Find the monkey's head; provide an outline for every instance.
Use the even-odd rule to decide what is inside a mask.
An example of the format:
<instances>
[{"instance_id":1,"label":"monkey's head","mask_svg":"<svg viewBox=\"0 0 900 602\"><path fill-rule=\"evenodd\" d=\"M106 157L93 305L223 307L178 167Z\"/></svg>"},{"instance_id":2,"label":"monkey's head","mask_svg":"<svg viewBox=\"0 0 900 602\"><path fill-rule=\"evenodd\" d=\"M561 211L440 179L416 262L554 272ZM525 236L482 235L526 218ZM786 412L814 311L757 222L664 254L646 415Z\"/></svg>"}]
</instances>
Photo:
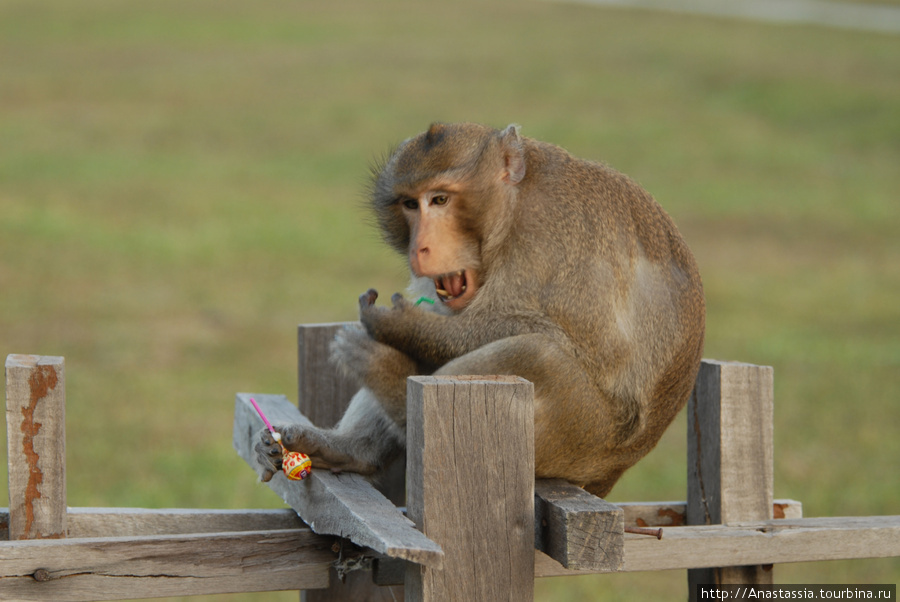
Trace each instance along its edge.
<instances>
[{"instance_id":1,"label":"monkey's head","mask_svg":"<svg viewBox=\"0 0 900 602\"><path fill-rule=\"evenodd\" d=\"M459 311L469 304L490 273L490 258L493 250L504 239L513 219L517 186L525 177L525 150L516 126L511 125L502 131L475 124L433 124L426 132L405 141L379 166L373 169L372 202L383 235L391 246L408 257L410 268L415 277L432 279L438 297L450 310Z\"/></svg>"}]
</instances>

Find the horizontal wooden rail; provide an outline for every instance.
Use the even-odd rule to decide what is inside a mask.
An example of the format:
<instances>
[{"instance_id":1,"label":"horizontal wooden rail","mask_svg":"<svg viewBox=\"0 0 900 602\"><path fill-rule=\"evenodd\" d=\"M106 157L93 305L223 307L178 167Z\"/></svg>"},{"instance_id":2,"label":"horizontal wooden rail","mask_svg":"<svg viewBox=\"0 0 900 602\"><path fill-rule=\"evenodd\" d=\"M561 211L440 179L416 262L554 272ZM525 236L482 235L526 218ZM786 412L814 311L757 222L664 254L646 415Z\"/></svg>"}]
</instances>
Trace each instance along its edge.
<instances>
[{"instance_id":1,"label":"horizontal wooden rail","mask_svg":"<svg viewBox=\"0 0 900 602\"><path fill-rule=\"evenodd\" d=\"M144 597L180 596L294 589L323 588L329 585L329 570L336 557L331 548L334 539L318 536L306 528L271 531L129 537L79 538L0 542L1 573L0 578L0 599L71 601L110 600Z\"/></svg>"},{"instance_id":2,"label":"horizontal wooden rail","mask_svg":"<svg viewBox=\"0 0 900 602\"><path fill-rule=\"evenodd\" d=\"M242 509L238 510L224 509L165 509L69 507L67 513L67 537L75 538L115 537L190 534L291 529L308 528L292 509ZM0 508L0 540L9 540L7 526L9 513L7 508Z\"/></svg>"},{"instance_id":3,"label":"horizontal wooden rail","mask_svg":"<svg viewBox=\"0 0 900 602\"><path fill-rule=\"evenodd\" d=\"M0 542L0 556L3 560L0 577L0 598L71 600L109 599L323 587L327 582L327 569L336 558L331 549L333 538L316 536L307 529L290 528L299 521L292 511L92 509L72 508L69 515L70 529L80 536L68 539ZM638 535L625 535L623 571L674 570L750 562L762 564L900 556L900 516L787 519L732 525L666 527L662 540ZM191 531L229 527L242 524L270 525L277 530L222 533L113 537L83 537L83 533L144 533L181 528ZM551 577L616 571L567 569L538 550L535 556L535 577ZM242 551L240 555L223 554L226 549ZM255 557L248 566L240 558ZM102 526L107 518L114 518L110 526ZM240 580L228 578L239 572Z\"/></svg>"},{"instance_id":4,"label":"horizontal wooden rail","mask_svg":"<svg viewBox=\"0 0 900 602\"><path fill-rule=\"evenodd\" d=\"M872 516L868 517L832 517L777 520L727 525L692 526L666 528L662 540L638 535L625 535L623 572L703 568L727 565L746 565L888 557L900 556L900 516ZM544 554L536 553L536 577L545 577L584 574L591 572L567 570Z\"/></svg>"},{"instance_id":5,"label":"horizontal wooden rail","mask_svg":"<svg viewBox=\"0 0 900 602\"><path fill-rule=\"evenodd\" d=\"M668 502L621 502L614 504L623 509L625 526L646 527L669 527L686 525L687 502L682 501L672 501ZM796 500L784 499L775 499L773 505L773 518L778 519L795 519L802 518L802 503Z\"/></svg>"}]
</instances>

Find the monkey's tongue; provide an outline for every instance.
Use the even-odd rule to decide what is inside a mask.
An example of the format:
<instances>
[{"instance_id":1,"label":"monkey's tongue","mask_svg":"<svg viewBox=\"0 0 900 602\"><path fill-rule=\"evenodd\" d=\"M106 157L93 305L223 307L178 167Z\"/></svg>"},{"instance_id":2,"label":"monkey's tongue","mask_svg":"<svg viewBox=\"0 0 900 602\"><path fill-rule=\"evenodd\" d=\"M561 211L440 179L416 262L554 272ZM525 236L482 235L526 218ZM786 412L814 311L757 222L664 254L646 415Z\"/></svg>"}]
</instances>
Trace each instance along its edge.
<instances>
[{"instance_id":1,"label":"monkey's tongue","mask_svg":"<svg viewBox=\"0 0 900 602\"><path fill-rule=\"evenodd\" d=\"M461 270L457 272L440 276L435 279L435 285L438 293L442 298L451 299L462 295L466 290L466 281L465 272Z\"/></svg>"}]
</instances>

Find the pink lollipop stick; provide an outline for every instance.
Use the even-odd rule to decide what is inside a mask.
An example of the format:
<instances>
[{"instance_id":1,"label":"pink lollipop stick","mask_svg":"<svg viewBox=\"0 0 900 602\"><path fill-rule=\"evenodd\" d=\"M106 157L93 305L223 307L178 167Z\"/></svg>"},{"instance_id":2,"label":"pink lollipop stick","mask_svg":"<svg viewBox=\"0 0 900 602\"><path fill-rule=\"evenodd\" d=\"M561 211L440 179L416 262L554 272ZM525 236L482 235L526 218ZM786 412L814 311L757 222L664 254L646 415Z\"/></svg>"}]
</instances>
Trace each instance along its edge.
<instances>
[{"instance_id":1,"label":"pink lollipop stick","mask_svg":"<svg viewBox=\"0 0 900 602\"><path fill-rule=\"evenodd\" d=\"M268 429L271 433L275 434L276 432L260 408L254 398L250 398L250 401L256 410Z\"/></svg>"}]
</instances>

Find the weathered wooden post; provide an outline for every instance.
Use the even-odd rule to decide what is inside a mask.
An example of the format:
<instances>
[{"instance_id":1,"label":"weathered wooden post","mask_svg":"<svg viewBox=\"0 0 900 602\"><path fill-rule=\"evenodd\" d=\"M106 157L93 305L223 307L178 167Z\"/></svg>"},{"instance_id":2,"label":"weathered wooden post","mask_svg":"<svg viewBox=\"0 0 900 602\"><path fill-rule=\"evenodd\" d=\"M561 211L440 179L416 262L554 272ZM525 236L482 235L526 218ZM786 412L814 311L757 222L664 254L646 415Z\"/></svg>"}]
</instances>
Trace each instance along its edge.
<instances>
[{"instance_id":1,"label":"weathered wooden post","mask_svg":"<svg viewBox=\"0 0 900 602\"><path fill-rule=\"evenodd\" d=\"M338 330L349 323L325 323L321 324L300 325L298 329L298 408L315 425L326 428L336 425L343 415L349 402L359 387L341 374L329 361L329 346ZM398 506L403 506L405 502L405 462L399 461L389 468L388 474L379 477L377 489Z\"/></svg>"},{"instance_id":2,"label":"weathered wooden post","mask_svg":"<svg viewBox=\"0 0 900 602\"><path fill-rule=\"evenodd\" d=\"M313 424L325 428L332 427L339 421L358 386L342 376L329 361L329 346L338 330L343 327L344 323L303 324L298 327L298 405L300 410Z\"/></svg>"},{"instance_id":3,"label":"weathered wooden post","mask_svg":"<svg viewBox=\"0 0 900 602\"><path fill-rule=\"evenodd\" d=\"M39 539L56 539L66 537L67 523L65 441L65 390L64 357L28 355L8 355L6 362L6 416L8 437L10 540Z\"/></svg>"},{"instance_id":4,"label":"weathered wooden post","mask_svg":"<svg viewBox=\"0 0 900 602\"><path fill-rule=\"evenodd\" d=\"M299 325L298 330L298 405L301 412L315 425L326 428L332 427L339 421L358 386L347 379L329 362L329 346L335 334L345 323ZM305 602L326 602L357 601L376 602L382 600L386 602L403 597L402 586L380 587L373 584L371 572L365 571L350 572L342 582L333 570L329 589L304 591L301 598ZM378 489L395 504L403 506L405 494L405 477L404 462L396 462L384 477L379 480Z\"/></svg>"},{"instance_id":5,"label":"weathered wooden post","mask_svg":"<svg viewBox=\"0 0 900 602\"><path fill-rule=\"evenodd\" d=\"M688 492L686 520L688 525L728 524L736 522L770 520L773 516L773 369L767 366L703 360L694 391L688 403ZM752 566L693 569L688 571L689 597L695 600L697 584L770 584L773 577L771 567Z\"/></svg>"},{"instance_id":6,"label":"weathered wooden post","mask_svg":"<svg viewBox=\"0 0 900 602\"><path fill-rule=\"evenodd\" d=\"M440 545L444 552L443 570L408 564L406 575L406 601L411 602L441 602L451 600L533 600L534 576L534 489L533 384L517 377L478 377L412 377L408 383L407 460L407 514L425 535Z\"/></svg>"}]
</instances>

